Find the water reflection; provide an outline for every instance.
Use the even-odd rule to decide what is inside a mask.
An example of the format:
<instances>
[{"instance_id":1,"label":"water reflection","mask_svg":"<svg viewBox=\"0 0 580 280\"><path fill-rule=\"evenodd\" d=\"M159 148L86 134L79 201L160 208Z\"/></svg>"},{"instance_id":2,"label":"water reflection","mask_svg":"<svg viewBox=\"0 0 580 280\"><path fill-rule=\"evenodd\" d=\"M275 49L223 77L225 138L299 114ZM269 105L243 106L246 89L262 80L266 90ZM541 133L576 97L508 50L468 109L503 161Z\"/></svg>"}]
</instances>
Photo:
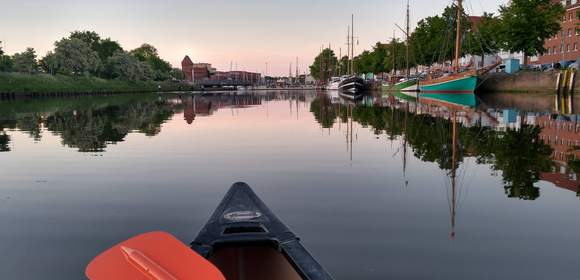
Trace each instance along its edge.
<instances>
[{"instance_id":1,"label":"water reflection","mask_svg":"<svg viewBox=\"0 0 580 280\"><path fill-rule=\"evenodd\" d=\"M309 103L310 111L322 128L345 127L345 141L352 161L353 145L357 138L352 122L371 128L375 136L385 135L389 141L399 140L402 146L395 151L401 158L403 185L409 185L406 171L408 158L411 154L422 161L436 163L440 169L451 173L463 164L466 158L475 158L477 163L490 165L495 174L501 174L506 195L511 198L534 200L540 196L540 190L535 184L540 180L550 181L560 187L573 191L580 196L580 185L577 174L580 170L580 123L577 115L542 112L536 107L531 108L524 102L520 109L515 109L513 101L502 94L489 102L485 98L480 102L472 95L396 93L384 96L378 95L365 97L356 104L333 93L316 93L269 92L258 94L217 94L200 96L182 95L160 97L155 95L131 95L127 96L13 101L0 103L0 152L8 152L12 150L10 131L15 130L23 131L36 141L41 141L45 131L59 136L63 145L76 149L80 152L104 152L109 145L124 141L129 132L153 136L160 134L162 125L176 114L182 114L185 122L191 126L199 116L208 117L221 109L244 109L257 106L265 106L268 115L268 102L272 100L288 100L290 113L299 118L300 104ZM553 99L552 109L566 108L566 112L573 112L572 100ZM454 122L456 124L457 142L452 141ZM536 104L546 104L546 97ZM514 95L516 102L520 96Z\"/></svg>"},{"instance_id":2,"label":"water reflection","mask_svg":"<svg viewBox=\"0 0 580 280\"><path fill-rule=\"evenodd\" d=\"M390 140L398 139L402 140L402 158L403 176L406 177L407 145L415 156L425 162L434 162L443 170L454 170L454 164L461 165L466 157L475 158L478 164L487 164L503 178L506 197L528 200L536 200L540 195L540 190L535 184L541 180L549 181L559 186L579 193L579 185L576 172L572 167L580 165L576 159L580 154L580 124L577 116L523 111L511 108L499 109L490 108L484 103L479 104L474 95L432 95L397 93L387 96L377 96L354 107L352 116L355 122L371 128L376 135L386 134ZM348 119L344 112L348 112L351 105L345 100L336 99L331 95L318 96L311 105L311 110L323 127L331 127L338 122L347 123ZM455 159L452 131L454 117L459 125L457 129L457 150Z\"/></svg>"},{"instance_id":3,"label":"water reflection","mask_svg":"<svg viewBox=\"0 0 580 280\"><path fill-rule=\"evenodd\" d=\"M533 98L521 103L518 95L501 95L471 103L448 98L444 100L400 94L368 96L356 103L325 92L274 92L202 95L132 95L115 97L32 100L0 102L0 149L8 152L0 154L3 185L0 189L0 220L4 226L0 248L15 255L5 260L0 268L10 278L34 279L49 275L81 278L84 266L98 252L130 235L152 230L168 230L187 242L206 221L230 183L236 180L250 181L286 223L302 236L310 250L339 279L429 279L434 275L446 279L523 278L558 275L565 277L578 274L565 261L578 255L571 243L577 245L579 225L569 218L579 210L577 181L580 138L577 116L556 111L553 96ZM33 272L20 264L32 261L46 265ZM530 270L513 270L513 259L529 264ZM359 260L346 267L344 256L359 255ZM356 246L337 246L357 235ZM458 272L456 263L466 268ZM100 156L86 156L89 151Z\"/></svg>"}]
</instances>

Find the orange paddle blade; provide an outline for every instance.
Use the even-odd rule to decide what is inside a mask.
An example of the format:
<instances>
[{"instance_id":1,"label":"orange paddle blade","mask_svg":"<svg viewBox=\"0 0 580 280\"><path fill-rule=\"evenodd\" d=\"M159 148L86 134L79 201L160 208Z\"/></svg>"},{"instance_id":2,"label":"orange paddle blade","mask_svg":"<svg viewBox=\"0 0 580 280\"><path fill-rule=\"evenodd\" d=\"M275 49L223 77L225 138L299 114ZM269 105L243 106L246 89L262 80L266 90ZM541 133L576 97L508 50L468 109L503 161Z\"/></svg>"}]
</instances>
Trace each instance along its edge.
<instances>
[{"instance_id":1,"label":"orange paddle blade","mask_svg":"<svg viewBox=\"0 0 580 280\"><path fill-rule=\"evenodd\" d=\"M148 280L225 280L224 276L215 266L168 233L160 232L153 232L137 236L118 244L104 252L91 261L86 270L86 276L91 280L110 280L123 279Z\"/></svg>"}]
</instances>

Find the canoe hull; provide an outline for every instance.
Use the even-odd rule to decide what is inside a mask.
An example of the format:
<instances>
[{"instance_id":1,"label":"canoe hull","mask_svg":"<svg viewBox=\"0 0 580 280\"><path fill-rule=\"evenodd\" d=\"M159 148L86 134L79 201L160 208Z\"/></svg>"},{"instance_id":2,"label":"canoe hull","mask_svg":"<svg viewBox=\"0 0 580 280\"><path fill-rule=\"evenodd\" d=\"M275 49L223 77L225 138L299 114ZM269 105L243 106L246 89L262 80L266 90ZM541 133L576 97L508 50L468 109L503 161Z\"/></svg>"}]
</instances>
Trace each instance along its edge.
<instances>
[{"instance_id":1,"label":"canoe hull","mask_svg":"<svg viewBox=\"0 0 580 280\"><path fill-rule=\"evenodd\" d=\"M213 254L220 248L228 247L233 248L241 248L251 246L271 246L283 254L287 260L300 276L299 279L316 280L332 280L331 276L327 273L299 242L299 238L278 219L256 195L246 183L237 183L232 186L207 223L191 244L191 248L201 255L211 260ZM270 276L270 279L285 279L277 276Z\"/></svg>"}]
</instances>

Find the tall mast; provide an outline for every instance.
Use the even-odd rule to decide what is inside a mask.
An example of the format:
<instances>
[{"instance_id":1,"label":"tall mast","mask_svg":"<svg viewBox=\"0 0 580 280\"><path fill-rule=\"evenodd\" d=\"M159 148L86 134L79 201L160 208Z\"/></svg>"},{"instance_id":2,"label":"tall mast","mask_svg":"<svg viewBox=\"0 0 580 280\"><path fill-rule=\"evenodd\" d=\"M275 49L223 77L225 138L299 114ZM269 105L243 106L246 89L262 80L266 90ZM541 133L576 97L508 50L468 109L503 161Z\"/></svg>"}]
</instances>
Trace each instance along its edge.
<instances>
[{"instance_id":1,"label":"tall mast","mask_svg":"<svg viewBox=\"0 0 580 280\"><path fill-rule=\"evenodd\" d=\"M350 38L350 26L347 26L347 60L347 64L346 75L349 75L350 73Z\"/></svg>"},{"instance_id":2,"label":"tall mast","mask_svg":"<svg viewBox=\"0 0 580 280\"><path fill-rule=\"evenodd\" d=\"M339 49L339 61L337 65L337 76L341 76L342 74L341 67L340 67L342 63L341 64L342 60L342 50L340 46Z\"/></svg>"},{"instance_id":3,"label":"tall mast","mask_svg":"<svg viewBox=\"0 0 580 280\"><path fill-rule=\"evenodd\" d=\"M295 68L296 76L295 76L298 80L299 74L298 61L298 57L296 57L296 61Z\"/></svg>"},{"instance_id":4,"label":"tall mast","mask_svg":"<svg viewBox=\"0 0 580 280\"><path fill-rule=\"evenodd\" d=\"M395 31L393 31L393 39L392 43L393 45L393 74L395 77L397 73L396 62L396 44Z\"/></svg>"},{"instance_id":5,"label":"tall mast","mask_svg":"<svg viewBox=\"0 0 580 280\"><path fill-rule=\"evenodd\" d=\"M352 14L351 17L351 26L352 30L351 35L351 45L352 43L351 52L351 75L354 74L354 14Z\"/></svg>"},{"instance_id":6,"label":"tall mast","mask_svg":"<svg viewBox=\"0 0 580 280\"><path fill-rule=\"evenodd\" d=\"M459 60L461 53L461 27L462 7L462 0L457 0L457 11L456 20L457 24L456 31L456 37L455 56L455 60L454 67L456 71L459 71Z\"/></svg>"},{"instance_id":7,"label":"tall mast","mask_svg":"<svg viewBox=\"0 0 580 280\"><path fill-rule=\"evenodd\" d=\"M406 23L406 78L408 79L410 75L410 71L409 62L410 55L409 46L410 42L409 38L410 29L409 24L410 26L410 13L409 0L407 0L407 4Z\"/></svg>"}]
</instances>

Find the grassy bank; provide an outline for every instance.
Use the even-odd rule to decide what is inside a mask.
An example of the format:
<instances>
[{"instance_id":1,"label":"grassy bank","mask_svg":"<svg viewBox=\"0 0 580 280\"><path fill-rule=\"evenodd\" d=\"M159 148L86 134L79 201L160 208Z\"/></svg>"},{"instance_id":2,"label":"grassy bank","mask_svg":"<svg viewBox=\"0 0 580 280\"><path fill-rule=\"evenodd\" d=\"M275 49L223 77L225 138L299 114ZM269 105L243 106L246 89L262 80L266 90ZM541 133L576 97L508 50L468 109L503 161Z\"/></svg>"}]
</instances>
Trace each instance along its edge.
<instances>
[{"instance_id":1,"label":"grassy bank","mask_svg":"<svg viewBox=\"0 0 580 280\"><path fill-rule=\"evenodd\" d=\"M156 92L159 84L162 91L168 91L191 90L190 85L174 82L136 81L107 80L94 77L74 77L59 75L52 76L45 74L39 74L31 75L15 73L0 73L0 93L28 94L33 93L97 93L108 92L117 93L140 92Z\"/></svg>"}]
</instances>

